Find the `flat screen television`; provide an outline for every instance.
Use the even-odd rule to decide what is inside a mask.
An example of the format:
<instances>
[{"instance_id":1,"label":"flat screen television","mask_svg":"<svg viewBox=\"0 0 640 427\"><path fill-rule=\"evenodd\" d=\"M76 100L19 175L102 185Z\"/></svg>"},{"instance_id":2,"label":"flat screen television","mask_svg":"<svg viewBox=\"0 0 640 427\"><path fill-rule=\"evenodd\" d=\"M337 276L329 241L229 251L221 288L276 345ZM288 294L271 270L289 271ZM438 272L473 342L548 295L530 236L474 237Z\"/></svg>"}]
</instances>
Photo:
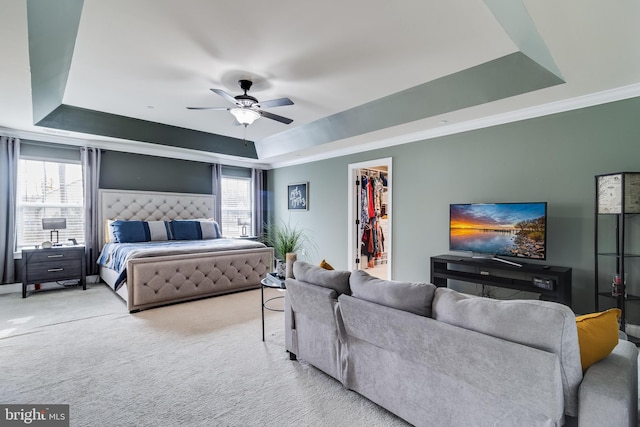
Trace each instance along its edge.
<instances>
[{"instance_id":1,"label":"flat screen television","mask_svg":"<svg viewBox=\"0 0 640 427\"><path fill-rule=\"evenodd\" d=\"M547 214L547 202L535 202L533 203L450 204L450 229L449 236L450 250L471 252L474 257L491 258L516 265L517 263L502 260L496 257L502 256L542 260L546 260Z\"/></svg>"}]
</instances>

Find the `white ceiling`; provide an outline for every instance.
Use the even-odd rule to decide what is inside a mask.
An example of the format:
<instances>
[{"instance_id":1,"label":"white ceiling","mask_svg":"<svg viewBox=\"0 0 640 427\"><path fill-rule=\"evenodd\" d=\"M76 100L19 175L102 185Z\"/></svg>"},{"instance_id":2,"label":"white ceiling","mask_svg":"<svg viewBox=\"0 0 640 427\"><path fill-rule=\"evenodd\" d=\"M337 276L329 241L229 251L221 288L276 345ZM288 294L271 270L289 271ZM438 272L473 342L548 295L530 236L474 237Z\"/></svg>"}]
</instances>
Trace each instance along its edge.
<instances>
[{"instance_id":1,"label":"white ceiling","mask_svg":"<svg viewBox=\"0 0 640 427\"><path fill-rule=\"evenodd\" d=\"M508 28L510 23L496 19L495 6L510 1L476 0L370 2L366 0L307 2L296 0L257 1L165 0L85 0L63 100L68 105L242 139L244 128L232 125L232 116L226 111L191 111L186 106L229 106L228 102L208 89L221 88L234 95L241 93L236 80L247 77L255 82L250 94L261 100L288 97L296 104L267 110L293 119L291 126L262 118L246 129L246 138L255 141L260 158L253 163L275 166L425 138L511 120L640 95L640 2L633 0L606 2L599 0L524 0L522 4L565 83L550 87L299 150L289 149L271 156L261 146L261 140L396 93L528 48L518 38L523 27ZM146 152L202 160L216 155L84 134L46 129L33 125L26 0L3 0L0 6L0 57L3 63L0 75L0 130L19 135L80 144L91 143L136 152ZM247 160L227 158L228 162Z\"/></svg>"}]
</instances>

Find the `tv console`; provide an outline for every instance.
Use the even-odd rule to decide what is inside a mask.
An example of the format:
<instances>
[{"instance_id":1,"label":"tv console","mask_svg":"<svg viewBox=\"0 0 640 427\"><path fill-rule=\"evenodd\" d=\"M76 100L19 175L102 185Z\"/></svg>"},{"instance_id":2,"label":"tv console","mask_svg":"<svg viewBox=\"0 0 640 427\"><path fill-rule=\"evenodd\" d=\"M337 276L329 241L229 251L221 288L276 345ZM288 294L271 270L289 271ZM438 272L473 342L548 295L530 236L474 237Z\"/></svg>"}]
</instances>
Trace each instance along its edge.
<instances>
[{"instance_id":1,"label":"tv console","mask_svg":"<svg viewBox=\"0 0 640 427\"><path fill-rule=\"evenodd\" d=\"M479 259L489 259L495 261L501 262L507 264L518 267L522 267L523 265L522 264L507 260L497 257L492 257L476 256L472 256L472 258Z\"/></svg>"},{"instance_id":2,"label":"tv console","mask_svg":"<svg viewBox=\"0 0 640 427\"><path fill-rule=\"evenodd\" d=\"M518 265L513 265L489 258L481 259L469 257L450 255L441 255L431 258L431 283L440 287L447 287L449 280L455 280L536 293L540 293L539 299L558 302L571 306L572 269L567 267L554 266L543 264L518 263Z\"/></svg>"}]
</instances>

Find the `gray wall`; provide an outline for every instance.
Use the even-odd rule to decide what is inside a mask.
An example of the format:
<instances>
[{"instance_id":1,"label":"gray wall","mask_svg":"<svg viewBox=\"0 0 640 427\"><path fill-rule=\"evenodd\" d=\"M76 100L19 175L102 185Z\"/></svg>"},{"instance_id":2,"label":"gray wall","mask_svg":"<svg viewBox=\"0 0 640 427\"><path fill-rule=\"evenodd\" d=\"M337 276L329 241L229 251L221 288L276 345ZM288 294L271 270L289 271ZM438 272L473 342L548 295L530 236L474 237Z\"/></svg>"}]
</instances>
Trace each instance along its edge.
<instances>
[{"instance_id":1,"label":"gray wall","mask_svg":"<svg viewBox=\"0 0 640 427\"><path fill-rule=\"evenodd\" d=\"M622 171L640 171L640 98L575 111L342 157L295 166L276 169L269 172L269 189L272 194L270 213L277 220L284 219L309 230L319 249L309 259L315 263L325 258L336 268L347 268L347 184L348 164L388 157L393 157L393 279L429 282L429 256L448 253L448 211L450 203L548 201L548 250L546 264L573 267L573 308L578 313L592 311L594 307L594 175ZM309 180L309 212L287 211L286 184ZM640 293L640 271L637 266L629 271L631 292ZM627 319L638 325L640 304L628 304ZM640 234L635 232L633 239L638 243ZM640 222L635 218L636 229L640 229Z\"/></svg>"},{"instance_id":2,"label":"gray wall","mask_svg":"<svg viewBox=\"0 0 640 427\"><path fill-rule=\"evenodd\" d=\"M185 160L111 151L103 151L101 161L100 188L129 190L175 192L183 192L201 194L212 194L211 164Z\"/></svg>"}]
</instances>

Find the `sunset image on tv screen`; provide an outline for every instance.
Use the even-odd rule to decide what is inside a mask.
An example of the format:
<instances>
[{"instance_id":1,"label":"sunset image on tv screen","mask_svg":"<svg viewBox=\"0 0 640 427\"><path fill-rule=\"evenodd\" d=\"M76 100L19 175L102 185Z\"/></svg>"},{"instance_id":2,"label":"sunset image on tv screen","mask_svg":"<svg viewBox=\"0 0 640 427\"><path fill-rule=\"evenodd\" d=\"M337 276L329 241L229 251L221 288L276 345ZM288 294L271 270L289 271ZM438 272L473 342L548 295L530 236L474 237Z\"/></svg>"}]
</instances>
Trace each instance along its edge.
<instances>
[{"instance_id":1,"label":"sunset image on tv screen","mask_svg":"<svg viewBox=\"0 0 640 427\"><path fill-rule=\"evenodd\" d=\"M546 203L499 203L495 204L451 204L450 209L450 251L466 251L481 254L485 254L542 259L546 259Z\"/></svg>"}]
</instances>

